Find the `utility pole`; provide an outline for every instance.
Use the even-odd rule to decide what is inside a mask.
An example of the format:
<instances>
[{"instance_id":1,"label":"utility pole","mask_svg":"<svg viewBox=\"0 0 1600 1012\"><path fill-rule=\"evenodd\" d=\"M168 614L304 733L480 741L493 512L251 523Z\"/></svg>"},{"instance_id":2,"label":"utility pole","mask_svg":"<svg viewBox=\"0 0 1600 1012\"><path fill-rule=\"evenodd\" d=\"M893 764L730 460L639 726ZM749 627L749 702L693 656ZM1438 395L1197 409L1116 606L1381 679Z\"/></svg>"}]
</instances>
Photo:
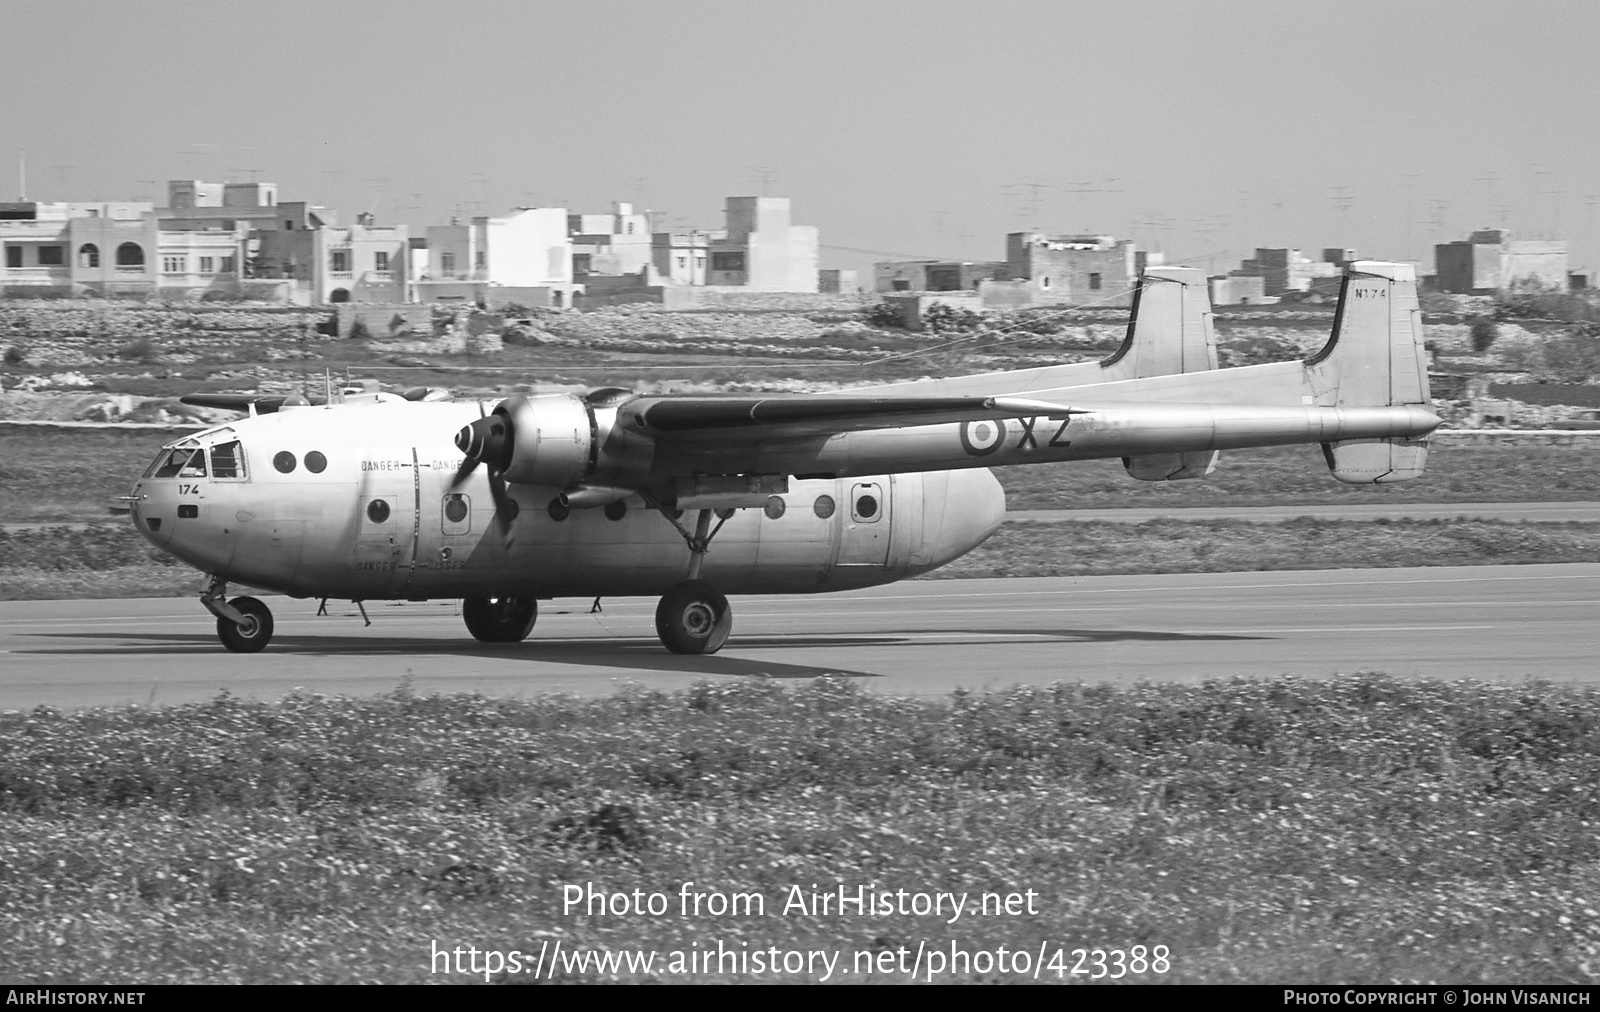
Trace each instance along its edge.
<instances>
[{"instance_id":1,"label":"utility pole","mask_svg":"<svg viewBox=\"0 0 1600 1012\"><path fill-rule=\"evenodd\" d=\"M753 171L759 181L761 196L769 196L769 185L772 179L778 175L777 171L763 166L758 166L753 169Z\"/></svg>"},{"instance_id":2,"label":"utility pole","mask_svg":"<svg viewBox=\"0 0 1600 1012\"><path fill-rule=\"evenodd\" d=\"M1403 256L1408 260L1419 261L1415 254L1413 234L1414 202L1414 191L1416 179L1420 178L1421 173L1403 173L1402 177L1406 180L1404 187L1406 196L1405 215L1405 237L1403 251Z\"/></svg>"}]
</instances>

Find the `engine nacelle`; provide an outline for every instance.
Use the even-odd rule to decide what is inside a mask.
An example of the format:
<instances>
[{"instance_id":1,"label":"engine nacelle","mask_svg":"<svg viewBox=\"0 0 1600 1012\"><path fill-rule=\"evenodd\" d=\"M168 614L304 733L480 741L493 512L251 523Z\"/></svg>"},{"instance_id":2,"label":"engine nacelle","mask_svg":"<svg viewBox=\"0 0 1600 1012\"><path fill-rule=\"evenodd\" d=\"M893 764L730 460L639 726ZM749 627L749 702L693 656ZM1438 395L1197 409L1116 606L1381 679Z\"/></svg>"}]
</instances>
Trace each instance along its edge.
<instances>
[{"instance_id":1,"label":"engine nacelle","mask_svg":"<svg viewBox=\"0 0 1600 1012\"><path fill-rule=\"evenodd\" d=\"M532 397L512 397L497 406L492 413L504 419L509 429L509 442L502 471L507 482L565 488L577 483L593 471L598 455L598 431L593 409L579 396L571 394L555 394Z\"/></svg>"}]
</instances>

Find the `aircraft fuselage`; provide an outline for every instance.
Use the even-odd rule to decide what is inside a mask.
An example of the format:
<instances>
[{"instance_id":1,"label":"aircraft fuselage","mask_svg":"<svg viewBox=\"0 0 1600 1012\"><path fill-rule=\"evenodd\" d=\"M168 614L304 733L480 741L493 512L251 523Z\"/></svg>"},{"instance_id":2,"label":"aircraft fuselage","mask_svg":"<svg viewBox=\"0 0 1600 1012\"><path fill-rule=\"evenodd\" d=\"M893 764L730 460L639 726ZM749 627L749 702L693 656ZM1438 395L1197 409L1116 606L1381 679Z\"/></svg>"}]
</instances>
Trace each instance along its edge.
<instances>
[{"instance_id":1,"label":"aircraft fuselage","mask_svg":"<svg viewBox=\"0 0 1600 1012\"><path fill-rule=\"evenodd\" d=\"M450 436L481 413L475 404L398 403L329 409L301 408L242 420L198 435L193 442L201 458L173 465L168 450L134 490L133 517L143 536L199 570L235 582L294 595L359 600L518 596L530 597L658 595L684 579L691 555L678 529L636 494L600 508L574 509L558 520L548 507L562 489L511 484L499 512L482 468L453 486L464 457ZM834 591L885 583L933 569L974 548L997 529L1004 512L1003 492L987 469L791 481L787 492L767 497L763 508L737 509L720 530L704 559L702 575L728 594ZM678 521L692 530L696 516L691 510Z\"/></svg>"}]
</instances>

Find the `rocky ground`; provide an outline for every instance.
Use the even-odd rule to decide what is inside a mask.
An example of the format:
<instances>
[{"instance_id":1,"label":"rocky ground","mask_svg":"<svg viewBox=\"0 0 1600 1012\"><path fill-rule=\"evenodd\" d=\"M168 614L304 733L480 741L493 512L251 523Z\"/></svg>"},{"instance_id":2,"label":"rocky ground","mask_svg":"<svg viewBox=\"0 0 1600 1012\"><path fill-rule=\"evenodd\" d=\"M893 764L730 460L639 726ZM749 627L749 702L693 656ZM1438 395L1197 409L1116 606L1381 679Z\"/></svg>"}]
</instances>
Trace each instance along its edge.
<instances>
[{"instance_id":1,"label":"rocky ground","mask_svg":"<svg viewBox=\"0 0 1600 1012\"><path fill-rule=\"evenodd\" d=\"M589 311L539 310L494 314L440 308L430 333L335 340L328 311L263 305L131 303L93 300L11 302L0 305L0 419L205 424L227 415L177 403L183 393L222 390L320 393L329 380L376 377L391 389L423 384L474 393L508 393L533 382L624 386L648 390L820 390L853 384L1093 359L1118 346L1126 326L1125 310L1034 310L985 314L976 328L920 334L871 323L872 295L717 295L703 308L677 312L640 304ZM1474 351L1473 323L1484 308L1471 299L1442 304L1426 325L1436 370L1460 376L1439 407L1451 424L1474 424L1491 415L1518 426L1539 427L1576 414L1594 398L1574 395L1573 404L1512 402L1481 410L1493 384L1586 383L1600 367L1600 338L1579 324L1545 320L1499 320L1491 347ZM1332 306L1227 308L1216 314L1220 361L1225 367L1302 358L1325 343L1334 318Z\"/></svg>"}]
</instances>

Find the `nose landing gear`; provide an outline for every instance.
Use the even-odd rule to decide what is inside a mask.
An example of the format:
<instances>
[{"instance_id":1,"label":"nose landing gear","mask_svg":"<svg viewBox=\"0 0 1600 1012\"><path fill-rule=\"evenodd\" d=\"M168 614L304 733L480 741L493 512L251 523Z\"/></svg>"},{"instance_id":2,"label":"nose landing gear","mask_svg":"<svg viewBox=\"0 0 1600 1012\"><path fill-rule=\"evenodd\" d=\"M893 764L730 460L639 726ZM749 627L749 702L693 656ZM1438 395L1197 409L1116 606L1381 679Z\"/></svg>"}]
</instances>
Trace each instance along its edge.
<instances>
[{"instance_id":1,"label":"nose landing gear","mask_svg":"<svg viewBox=\"0 0 1600 1012\"><path fill-rule=\"evenodd\" d=\"M261 651L271 639L274 627L270 609L259 600L248 596L235 597L230 601L225 598L226 582L214 576L200 598L201 604L217 617L217 634L225 648L235 653L251 653Z\"/></svg>"}]
</instances>

